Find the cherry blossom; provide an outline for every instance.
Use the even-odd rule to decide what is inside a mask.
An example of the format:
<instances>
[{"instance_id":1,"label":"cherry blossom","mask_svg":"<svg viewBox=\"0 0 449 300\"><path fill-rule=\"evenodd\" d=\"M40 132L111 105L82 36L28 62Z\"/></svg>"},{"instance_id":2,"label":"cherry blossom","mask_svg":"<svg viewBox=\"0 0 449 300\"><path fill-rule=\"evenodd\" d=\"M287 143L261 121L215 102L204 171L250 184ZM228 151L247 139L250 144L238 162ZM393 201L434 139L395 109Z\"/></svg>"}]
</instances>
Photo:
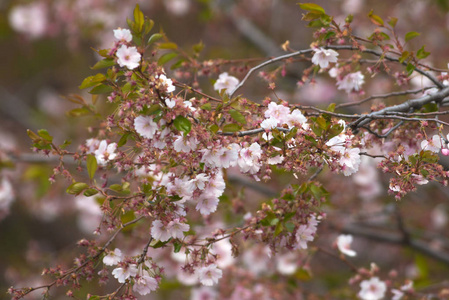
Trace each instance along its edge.
<instances>
[{"instance_id":1,"label":"cherry blossom","mask_svg":"<svg viewBox=\"0 0 449 300\"><path fill-rule=\"evenodd\" d=\"M198 202L196 206L196 210L199 211L202 215L206 216L213 212L215 212L217 208L219 201L218 197L210 193L204 193L198 198Z\"/></svg>"},{"instance_id":2,"label":"cherry blossom","mask_svg":"<svg viewBox=\"0 0 449 300\"><path fill-rule=\"evenodd\" d=\"M126 280L131 277L135 277L137 275L138 271L137 266L134 264L128 264L114 269L111 274L117 279L119 283L125 283Z\"/></svg>"},{"instance_id":3,"label":"cherry blossom","mask_svg":"<svg viewBox=\"0 0 449 300\"><path fill-rule=\"evenodd\" d=\"M115 159L117 155L115 152L117 145L116 143L112 143L108 144L106 140L102 140L100 143L98 148L94 153L96 157L98 164L102 165L106 165L107 162Z\"/></svg>"},{"instance_id":4,"label":"cherry blossom","mask_svg":"<svg viewBox=\"0 0 449 300\"><path fill-rule=\"evenodd\" d=\"M364 76L360 71L356 71L358 72L348 74L341 80L337 82L337 86L339 90L344 90L348 93L349 93L354 90L355 91L359 91L364 82Z\"/></svg>"},{"instance_id":5,"label":"cherry blossom","mask_svg":"<svg viewBox=\"0 0 449 300\"><path fill-rule=\"evenodd\" d=\"M171 237L171 233L169 229L168 224L166 226L162 221L158 220L154 220L152 223L151 232L151 236L156 240L158 240L162 242L168 241Z\"/></svg>"},{"instance_id":6,"label":"cherry blossom","mask_svg":"<svg viewBox=\"0 0 449 300\"><path fill-rule=\"evenodd\" d=\"M286 106L282 105L279 105L274 102L270 102L267 109L264 114L266 118L270 118L271 117L278 121L278 123L282 123L285 122L290 114L290 108Z\"/></svg>"},{"instance_id":7,"label":"cherry blossom","mask_svg":"<svg viewBox=\"0 0 449 300\"><path fill-rule=\"evenodd\" d=\"M158 125L154 122L152 117L148 116L139 116L135 118L134 122L134 126L137 133L143 137L149 139L153 138L155 134L158 129Z\"/></svg>"},{"instance_id":8,"label":"cherry blossom","mask_svg":"<svg viewBox=\"0 0 449 300\"><path fill-rule=\"evenodd\" d=\"M297 244L296 247L299 249L307 249L307 242L315 240L314 239L314 237L316 230L314 227L305 225L300 225L295 235Z\"/></svg>"},{"instance_id":9,"label":"cherry blossom","mask_svg":"<svg viewBox=\"0 0 449 300\"><path fill-rule=\"evenodd\" d=\"M330 63L334 63L338 61L338 57L339 53L331 49L317 48L319 49L314 49L314 54L312 58L312 63L319 66L324 69L328 67Z\"/></svg>"},{"instance_id":10,"label":"cherry blossom","mask_svg":"<svg viewBox=\"0 0 449 300\"><path fill-rule=\"evenodd\" d=\"M373 277L368 280L365 280L360 283L360 287L361 289L358 294L359 297L363 300L378 300L384 298L387 288L387 287L385 283L386 282L380 281L378 277Z\"/></svg>"},{"instance_id":11,"label":"cherry blossom","mask_svg":"<svg viewBox=\"0 0 449 300\"><path fill-rule=\"evenodd\" d=\"M181 223L179 219L175 219L175 220L169 222L167 226L168 229L170 233L171 237L181 239L184 237L184 232L189 231L190 227L188 224L182 223Z\"/></svg>"},{"instance_id":12,"label":"cherry blossom","mask_svg":"<svg viewBox=\"0 0 449 300\"><path fill-rule=\"evenodd\" d=\"M218 299L218 292L213 289L209 287L205 286L200 286L202 287L192 289L191 292L190 300L213 300Z\"/></svg>"},{"instance_id":13,"label":"cherry blossom","mask_svg":"<svg viewBox=\"0 0 449 300\"><path fill-rule=\"evenodd\" d=\"M442 140L440 136L438 135L433 135L431 139L429 140L425 140L421 142L421 149L426 150L432 151L432 152L436 153L440 152L440 150L442 147Z\"/></svg>"},{"instance_id":14,"label":"cherry blossom","mask_svg":"<svg viewBox=\"0 0 449 300\"><path fill-rule=\"evenodd\" d=\"M131 70L137 68L140 64L141 55L138 51L136 47L128 47L125 45L121 45L121 47L117 50L116 54L117 58L117 62L120 66L121 67L126 67Z\"/></svg>"},{"instance_id":15,"label":"cherry blossom","mask_svg":"<svg viewBox=\"0 0 449 300\"><path fill-rule=\"evenodd\" d=\"M214 90L218 91L222 90L226 90L226 91L229 95L236 87L239 83L239 81L236 77L228 75L228 74L229 73L225 72L221 74L220 74L217 80L214 85Z\"/></svg>"},{"instance_id":16,"label":"cherry blossom","mask_svg":"<svg viewBox=\"0 0 449 300\"><path fill-rule=\"evenodd\" d=\"M115 30L113 30L115 39L122 42L128 42L128 43L132 41L132 35L130 30L129 29L125 29L119 28Z\"/></svg>"},{"instance_id":17,"label":"cherry blossom","mask_svg":"<svg viewBox=\"0 0 449 300\"><path fill-rule=\"evenodd\" d=\"M176 87L173 85L173 81L170 79L165 76L167 75L161 74L158 78L160 79L162 83L165 87L167 92L170 93L174 91L175 91Z\"/></svg>"},{"instance_id":18,"label":"cherry blossom","mask_svg":"<svg viewBox=\"0 0 449 300\"><path fill-rule=\"evenodd\" d=\"M12 28L17 31L25 34L32 38L38 38L44 35L46 31L48 26L47 13L47 9L44 3L36 2L31 4L14 6L11 10L9 16L9 22Z\"/></svg>"},{"instance_id":19,"label":"cherry blossom","mask_svg":"<svg viewBox=\"0 0 449 300\"><path fill-rule=\"evenodd\" d=\"M3 176L1 181L0 188L0 211L8 212L10 206L14 199L14 191L12 185L7 177Z\"/></svg>"},{"instance_id":20,"label":"cherry blossom","mask_svg":"<svg viewBox=\"0 0 449 300\"><path fill-rule=\"evenodd\" d=\"M352 235L339 235L337 238L336 243L338 248L340 252L348 256L356 256L356 252L355 251L351 249L351 244L353 240L353 239Z\"/></svg>"},{"instance_id":21,"label":"cherry blossom","mask_svg":"<svg viewBox=\"0 0 449 300\"><path fill-rule=\"evenodd\" d=\"M132 289L141 295L146 295L153 291L157 290L158 286L158 282L155 278L151 277L148 275L144 275L140 276L136 276L135 282Z\"/></svg>"},{"instance_id":22,"label":"cherry blossom","mask_svg":"<svg viewBox=\"0 0 449 300\"><path fill-rule=\"evenodd\" d=\"M121 250L117 248L116 247L114 251L109 251L107 255L103 258L103 263L110 266L118 264L121 260L122 262L123 256Z\"/></svg>"},{"instance_id":23,"label":"cherry blossom","mask_svg":"<svg viewBox=\"0 0 449 300\"><path fill-rule=\"evenodd\" d=\"M181 135L176 137L176 139L173 144L174 149L178 152L183 152L188 153L197 149L198 140L194 137L186 137Z\"/></svg>"},{"instance_id":24,"label":"cherry blossom","mask_svg":"<svg viewBox=\"0 0 449 300\"><path fill-rule=\"evenodd\" d=\"M222 276L222 270L218 269L217 265L213 264L206 266L199 269L198 270L198 276L199 280L203 285L207 286L211 286L217 283L218 283L218 281Z\"/></svg>"},{"instance_id":25,"label":"cherry blossom","mask_svg":"<svg viewBox=\"0 0 449 300\"><path fill-rule=\"evenodd\" d=\"M279 123L277 119L273 117L271 117L262 121L260 125L262 129L269 130L275 128L278 124Z\"/></svg>"}]
</instances>

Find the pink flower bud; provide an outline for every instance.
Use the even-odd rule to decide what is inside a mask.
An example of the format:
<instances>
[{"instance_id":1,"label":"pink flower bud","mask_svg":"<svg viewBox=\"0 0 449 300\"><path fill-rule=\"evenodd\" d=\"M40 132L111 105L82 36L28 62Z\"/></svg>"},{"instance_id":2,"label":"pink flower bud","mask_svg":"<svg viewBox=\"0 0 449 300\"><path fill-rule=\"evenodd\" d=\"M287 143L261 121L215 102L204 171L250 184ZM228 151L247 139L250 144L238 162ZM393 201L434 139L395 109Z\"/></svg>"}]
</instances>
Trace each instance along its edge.
<instances>
[{"instance_id":1,"label":"pink flower bud","mask_svg":"<svg viewBox=\"0 0 449 300\"><path fill-rule=\"evenodd\" d=\"M445 148L444 147L441 151L444 156L448 156L449 154L449 149Z\"/></svg>"}]
</instances>

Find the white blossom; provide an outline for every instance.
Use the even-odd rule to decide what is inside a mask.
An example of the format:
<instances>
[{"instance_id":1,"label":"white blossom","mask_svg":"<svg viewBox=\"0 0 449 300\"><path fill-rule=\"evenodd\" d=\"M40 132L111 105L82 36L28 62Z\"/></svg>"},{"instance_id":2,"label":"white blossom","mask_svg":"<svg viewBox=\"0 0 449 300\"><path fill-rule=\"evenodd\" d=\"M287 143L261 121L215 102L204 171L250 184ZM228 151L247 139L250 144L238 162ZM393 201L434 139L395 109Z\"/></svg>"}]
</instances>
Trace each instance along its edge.
<instances>
[{"instance_id":1,"label":"white blossom","mask_svg":"<svg viewBox=\"0 0 449 300\"><path fill-rule=\"evenodd\" d=\"M183 152L188 153L197 149L198 140L194 137L190 137L188 138L184 136L180 135L176 139L173 144L174 149L178 152Z\"/></svg>"},{"instance_id":2,"label":"white blossom","mask_svg":"<svg viewBox=\"0 0 449 300\"><path fill-rule=\"evenodd\" d=\"M5 177L3 177L1 181L0 188L0 210L9 211L9 208L14 199L14 192L13 187L9 180Z\"/></svg>"},{"instance_id":3,"label":"white blossom","mask_svg":"<svg viewBox=\"0 0 449 300\"><path fill-rule=\"evenodd\" d=\"M267 119L271 117L275 119L280 123L284 123L287 119L290 114L290 108L286 106L282 105L279 105L274 102L270 102L267 109L264 114Z\"/></svg>"},{"instance_id":4,"label":"white blossom","mask_svg":"<svg viewBox=\"0 0 449 300\"><path fill-rule=\"evenodd\" d=\"M40 2L36 2L25 5L21 5L15 6L10 10L9 17L9 22L12 28L17 31L27 35L32 38L38 38L44 35L48 25L47 14L47 10L45 4Z\"/></svg>"},{"instance_id":5,"label":"white blossom","mask_svg":"<svg viewBox=\"0 0 449 300\"><path fill-rule=\"evenodd\" d=\"M158 125L154 122L152 117L148 116L139 116L134 119L134 127L137 133L141 136L148 139L152 139L158 129Z\"/></svg>"},{"instance_id":6,"label":"white blossom","mask_svg":"<svg viewBox=\"0 0 449 300\"><path fill-rule=\"evenodd\" d=\"M121 47L117 50L116 55L118 59L117 62L120 66L120 67L124 67L124 66L131 70L136 68L138 67L140 63L141 55L138 51L136 47L128 47L125 45L121 45Z\"/></svg>"},{"instance_id":7,"label":"white blossom","mask_svg":"<svg viewBox=\"0 0 449 300\"><path fill-rule=\"evenodd\" d=\"M125 283L126 280L131 277L135 277L137 274L138 270L136 265L134 264L129 264L129 265L117 268L116 268L112 271L112 275L117 279L119 283Z\"/></svg>"},{"instance_id":8,"label":"white blossom","mask_svg":"<svg viewBox=\"0 0 449 300\"><path fill-rule=\"evenodd\" d=\"M442 147L442 140L440 136L438 135L433 135L432 139L428 140L425 140L421 142L421 146L422 150L428 150L433 152L436 153L440 152L440 150Z\"/></svg>"},{"instance_id":9,"label":"white blossom","mask_svg":"<svg viewBox=\"0 0 449 300\"><path fill-rule=\"evenodd\" d=\"M154 278L147 275L142 275L144 276L138 276L138 278L136 278L135 283L133 286L133 290L141 295L146 295L150 293L151 291L155 291L158 287L158 281Z\"/></svg>"},{"instance_id":10,"label":"white blossom","mask_svg":"<svg viewBox=\"0 0 449 300\"><path fill-rule=\"evenodd\" d=\"M171 237L181 239L184 237L184 232L189 231L190 227L188 224L182 223L178 220L180 219L176 219L174 220L169 222L169 223L167 226L168 229L170 233Z\"/></svg>"},{"instance_id":11,"label":"white blossom","mask_svg":"<svg viewBox=\"0 0 449 300\"><path fill-rule=\"evenodd\" d=\"M155 220L152 222L151 233L152 237L156 240L158 240L162 242L168 241L171 237L171 233L169 230L168 226L163 224L163 222L159 220Z\"/></svg>"},{"instance_id":12,"label":"white blossom","mask_svg":"<svg viewBox=\"0 0 449 300\"><path fill-rule=\"evenodd\" d=\"M278 120L273 117L271 117L262 121L260 125L262 129L269 130L275 128L278 124Z\"/></svg>"},{"instance_id":13,"label":"white blossom","mask_svg":"<svg viewBox=\"0 0 449 300\"><path fill-rule=\"evenodd\" d=\"M222 270L218 269L218 267L214 264L210 264L212 265L205 266L198 270L198 276L199 280L203 285L207 286L211 286L217 283L218 283L218 281L222 276Z\"/></svg>"},{"instance_id":14,"label":"white blossom","mask_svg":"<svg viewBox=\"0 0 449 300\"><path fill-rule=\"evenodd\" d=\"M300 225L295 235L297 244L295 248L303 249L307 249L307 242L312 241L313 241L316 230L316 227L304 225Z\"/></svg>"},{"instance_id":15,"label":"white blossom","mask_svg":"<svg viewBox=\"0 0 449 300\"><path fill-rule=\"evenodd\" d=\"M355 251L351 249L351 244L353 240L353 239L352 235L338 235L336 243L338 248L340 252L348 256L356 256L356 252Z\"/></svg>"},{"instance_id":16,"label":"white blossom","mask_svg":"<svg viewBox=\"0 0 449 300\"><path fill-rule=\"evenodd\" d=\"M337 86L339 90L344 90L348 93L349 93L354 90L354 91L358 91L362 88L361 87L364 82L364 75L359 71L356 72L347 74L341 81L337 81Z\"/></svg>"},{"instance_id":17,"label":"white blossom","mask_svg":"<svg viewBox=\"0 0 449 300\"><path fill-rule=\"evenodd\" d=\"M330 63L334 63L338 61L338 57L339 53L331 49L326 49L320 48L318 49L314 49L314 54L312 58L312 63L319 66L324 69L328 67Z\"/></svg>"},{"instance_id":18,"label":"white blossom","mask_svg":"<svg viewBox=\"0 0 449 300\"><path fill-rule=\"evenodd\" d=\"M109 251L107 255L103 258L103 263L110 266L118 264L121 260L122 262L123 257L122 253L120 249L117 248L113 251Z\"/></svg>"},{"instance_id":19,"label":"white blossom","mask_svg":"<svg viewBox=\"0 0 449 300\"><path fill-rule=\"evenodd\" d=\"M372 277L371 279L362 281L360 285L361 290L359 291L358 296L363 300L378 300L384 298L387 288L387 287L385 283L386 282L380 281L378 277Z\"/></svg>"},{"instance_id":20,"label":"white blossom","mask_svg":"<svg viewBox=\"0 0 449 300\"><path fill-rule=\"evenodd\" d=\"M108 144L106 140L102 140L99 145L98 149L94 152L97 161L99 165L104 165L110 160L114 160L117 155L115 152L117 145L116 143L112 143Z\"/></svg>"},{"instance_id":21,"label":"white blossom","mask_svg":"<svg viewBox=\"0 0 449 300\"><path fill-rule=\"evenodd\" d=\"M122 42L131 42L132 40L132 35L130 30L129 29L125 29L119 28L115 30L113 30L113 31L115 39Z\"/></svg>"},{"instance_id":22,"label":"white blossom","mask_svg":"<svg viewBox=\"0 0 449 300\"><path fill-rule=\"evenodd\" d=\"M158 77L166 87L168 93L174 92L176 88L173 84L173 81L170 79L165 76L167 75L162 74Z\"/></svg>"},{"instance_id":23,"label":"white blossom","mask_svg":"<svg viewBox=\"0 0 449 300\"><path fill-rule=\"evenodd\" d=\"M220 91L221 90L225 90L228 94L232 92L236 87L239 83L239 81L236 77L228 75L228 74L229 73L225 72L221 74L220 74L217 80L214 85L214 90Z\"/></svg>"}]
</instances>

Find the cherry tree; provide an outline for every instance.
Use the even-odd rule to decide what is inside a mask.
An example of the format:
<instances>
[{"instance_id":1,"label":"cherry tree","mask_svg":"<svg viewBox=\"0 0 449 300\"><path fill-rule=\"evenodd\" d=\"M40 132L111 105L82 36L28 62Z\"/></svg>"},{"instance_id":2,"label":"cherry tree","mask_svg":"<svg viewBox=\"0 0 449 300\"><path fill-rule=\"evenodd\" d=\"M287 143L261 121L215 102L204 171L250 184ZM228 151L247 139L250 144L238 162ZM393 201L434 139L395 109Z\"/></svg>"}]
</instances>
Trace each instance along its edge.
<instances>
[{"instance_id":1,"label":"cherry tree","mask_svg":"<svg viewBox=\"0 0 449 300\"><path fill-rule=\"evenodd\" d=\"M179 46L136 6L126 28L116 27L108 32L113 47L94 49L100 59L91 67L93 74L84 79L79 87L91 95L69 95L65 98L78 106L68 112L72 117L89 118L88 138L77 145L68 140L58 143L51 129L27 130L33 150L54 166L47 178L58 188L63 188L70 199L89 220L92 235L78 240L77 249L42 271L46 282L30 287L13 286L7 291L14 300L41 293L50 298L54 289L76 299L132 299L164 294L174 290L192 299L301 299L310 297L376 299L446 298L448 294L447 284L430 285L430 281L443 281L449 259L446 239L432 237L429 224L412 231L401 206L409 196L429 185L445 191L449 175L442 160L449 154L445 105L449 94L447 70L431 66L426 60L432 53L424 46L411 46L420 34L414 31L403 33L396 29L400 21L395 17L384 18L371 11L366 18L371 22L369 34L357 35L352 14L339 21L316 3L297 3L303 19L314 31L311 46L305 49L295 49L287 40L267 59L202 59L202 41L187 50ZM303 95L297 98L281 92L292 73L299 88L309 85L325 90L329 82L341 98L325 105L312 103ZM416 254L420 272L434 273L420 278L404 271L408 250ZM45 24L29 27L12 12L18 30L37 38ZM6 209L12 199L12 184L3 177L0 197ZM253 84L270 92L261 97L247 91ZM377 82L389 81L388 91L375 92ZM397 244L401 250L380 247L383 243ZM326 285L324 294L314 283ZM376 202L384 190L389 195ZM432 239L440 241L441 245L430 245ZM422 82L411 88L411 80Z\"/></svg>"}]
</instances>

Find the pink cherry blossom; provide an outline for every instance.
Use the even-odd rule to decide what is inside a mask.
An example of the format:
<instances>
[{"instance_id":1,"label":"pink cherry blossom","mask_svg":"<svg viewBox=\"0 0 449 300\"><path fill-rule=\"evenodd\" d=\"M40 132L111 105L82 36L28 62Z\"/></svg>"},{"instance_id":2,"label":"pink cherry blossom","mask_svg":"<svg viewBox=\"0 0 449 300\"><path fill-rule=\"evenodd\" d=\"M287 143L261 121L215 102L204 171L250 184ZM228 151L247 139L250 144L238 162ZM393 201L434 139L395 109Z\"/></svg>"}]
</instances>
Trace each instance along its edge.
<instances>
[{"instance_id":1,"label":"pink cherry blossom","mask_svg":"<svg viewBox=\"0 0 449 300\"><path fill-rule=\"evenodd\" d=\"M200 268L198 271L198 276L199 280L203 285L207 286L211 286L217 283L218 283L218 281L222 276L222 270L218 269L218 267L214 264L212 264L205 267Z\"/></svg>"},{"instance_id":2,"label":"pink cherry blossom","mask_svg":"<svg viewBox=\"0 0 449 300\"><path fill-rule=\"evenodd\" d=\"M121 47L117 50L116 54L117 58L117 62L120 66L121 67L126 67L131 70L137 68L140 64L141 55L138 51L136 47L128 47L125 45L121 45Z\"/></svg>"},{"instance_id":3,"label":"pink cherry blossom","mask_svg":"<svg viewBox=\"0 0 449 300\"><path fill-rule=\"evenodd\" d=\"M155 291L158 287L158 281L154 278L147 275L142 275L144 276L138 276L135 281L135 283L133 286L133 290L141 295L146 295L150 293L151 291Z\"/></svg>"},{"instance_id":4,"label":"pink cherry blossom","mask_svg":"<svg viewBox=\"0 0 449 300\"><path fill-rule=\"evenodd\" d=\"M168 229L170 233L171 237L181 239L184 237L184 232L189 231L190 227L188 224L182 223L178 220L180 219L176 219L174 220L169 222L167 226Z\"/></svg>"},{"instance_id":5,"label":"pink cherry blossom","mask_svg":"<svg viewBox=\"0 0 449 300\"><path fill-rule=\"evenodd\" d=\"M290 114L290 108L286 106L282 105L279 105L274 102L270 102L267 109L264 114L266 118L270 118L271 117L275 119L280 123L281 123L285 122Z\"/></svg>"},{"instance_id":6,"label":"pink cherry blossom","mask_svg":"<svg viewBox=\"0 0 449 300\"><path fill-rule=\"evenodd\" d=\"M152 237L156 240L158 240L162 242L168 241L171 237L171 233L169 229L168 224L166 226L162 221L158 220L154 220L152 223L151 232Z\"/></svg>"},{"instance_id":7,"label":"pink cherry blossom","mask_svg":"<svg viewBox=\"0 0 449 300\"><path fill-rule=\"evenodd\" d=\"M158 129L158 125L154 122L153 123L153 118L149 116L139 116L134 119L134 127L137 133L141 136L145 138L149 139L153 138L155 134Z\"/></svg>"},{"instance_id":8,"label":"pink cherry blossom","mask_svg":"<svg viewBox=\"0 0 449 300\"><path fill-rule=\"evenodd\" d=\"M355 91L359 91L364 82L364 76L360 71L356 71L358 72L348 74L341 80L337 82L337 86L339 90L344 90L348 93L349 93L354 90Z\"/></svg>"},{"instance_id":9,"label":"pink cherry blossom","mask_svg":"<svg viewBox=\"0 0 449 300\"><path fill-rule=\"evenodd\" d=\"M295 236L296 238L297 245L296 247L300 249L307 249L307 242L312 241L314 240L314 236L316 231L316 228L310 226L304 225L300 225L297 231Z\"/></svg>"},{"instance_id":10,"label":"pink cherry blossom","mask_svg":"<svg viewBox=\"0 0 449 300\"><path fill-rule=\"evenodd\" d=\"M387 287L385 283L386 282L380 281L378 277L372 277L371 279L362 281L360 285L361 290L359 291L358 296L363 300L378 300L384 298L387 288Z\"/></svg>"}]
</instances>

